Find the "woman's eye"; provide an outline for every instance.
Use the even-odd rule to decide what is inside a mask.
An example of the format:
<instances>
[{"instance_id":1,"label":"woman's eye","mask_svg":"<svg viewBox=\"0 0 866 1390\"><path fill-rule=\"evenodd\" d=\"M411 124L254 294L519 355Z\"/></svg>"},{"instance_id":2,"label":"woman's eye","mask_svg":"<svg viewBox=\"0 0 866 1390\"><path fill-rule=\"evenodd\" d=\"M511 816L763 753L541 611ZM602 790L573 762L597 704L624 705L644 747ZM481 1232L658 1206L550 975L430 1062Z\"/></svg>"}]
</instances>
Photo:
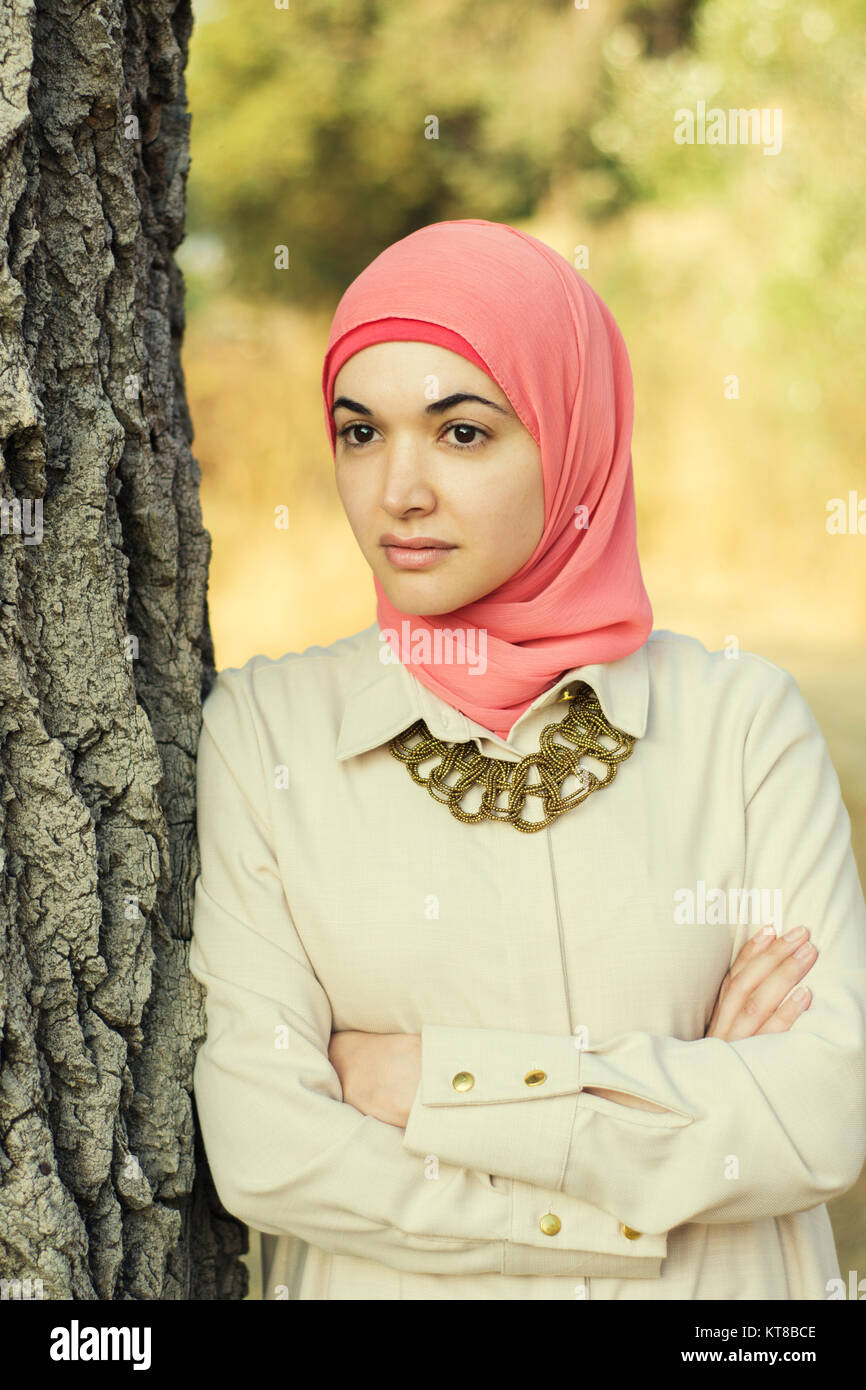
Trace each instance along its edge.
<instances>
[{"instance_id":1,"label":"woman's eye","mask_svg":"<svg viewBox=\"0 0 866 1390\"><path fill-rule=\"evenodd\" d=\"M481 440L469 441L464 438L454 440L461 448L468 449L480 447L484 439L488 437L485 432L476 426L467 424L455 424L448 427L446 433L452 430L462 432L467 432L475 436L482 436Z\"/></svg>"},{"instance_id":2,"label":"woman's eye","mask_svg":"<svg viewBox=\"0 0 866 1390\"><path fill-rule=\"evenodd\" d=\"M344 427L338 431L339 436L344 439L346 444L350 447L358 447L369 442L369 439L358 440L349 438L351 432L357 430L367 430L373 432L373 427L363 424L356 423Z\"/></svg>"},{"instance_id":3,"label":"woman's eye","mask_svg":"<svg viewBox=\"0 0 866 1390\"><path fill-rule=\"evenodd\" d=\"M452 432L457 432L459 436L451 441L458 449L465 451L480 447L489 436L480 427L463 423L448 425L442 437ZM360 448L369 443L376 432L374 427L361 423L355 423L343 427L337 433L349 448ZM354 431L367 431L369 436L360 439L355 435ZM465 438L467 434L473 437L470 439Z\"/></svg>"}]
</instances>

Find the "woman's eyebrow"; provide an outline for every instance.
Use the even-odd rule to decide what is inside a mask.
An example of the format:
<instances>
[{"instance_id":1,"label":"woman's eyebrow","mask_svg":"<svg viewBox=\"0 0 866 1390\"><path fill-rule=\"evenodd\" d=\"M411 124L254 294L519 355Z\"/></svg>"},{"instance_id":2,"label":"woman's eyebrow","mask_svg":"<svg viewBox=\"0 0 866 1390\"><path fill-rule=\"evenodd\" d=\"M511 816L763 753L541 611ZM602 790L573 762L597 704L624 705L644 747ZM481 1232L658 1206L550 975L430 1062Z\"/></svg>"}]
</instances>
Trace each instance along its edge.
<instances>
[{"instance_id":1,"label":"woman's eyebrow","mask_svg":"<svg viewBox=\"0 0 866 1390\"><path fill-rule=\"evenodd\" d=\"M498 404L476 394L457 392L447 397L430 403L424 411L428 414L440 414L453 407L465 401L474 401L484 404L505 415L511 413ZM372 416L374 412L362 404L344 396L340 396L334 403L332 410L333 415L339 407L344 407L354 412Z\"/></svg>"}]
</instances>

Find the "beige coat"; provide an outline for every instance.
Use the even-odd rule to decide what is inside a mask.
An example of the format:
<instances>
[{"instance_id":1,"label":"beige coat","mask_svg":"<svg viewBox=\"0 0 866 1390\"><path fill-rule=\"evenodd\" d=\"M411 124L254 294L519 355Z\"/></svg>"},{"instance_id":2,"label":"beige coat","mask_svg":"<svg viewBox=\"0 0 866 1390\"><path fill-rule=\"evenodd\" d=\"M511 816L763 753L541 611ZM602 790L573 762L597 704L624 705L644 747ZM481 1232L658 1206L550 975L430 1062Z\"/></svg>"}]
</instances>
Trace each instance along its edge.
<instances>
[{"instance_id":1,"label":"beige coat","mask_svg":"<svg viewBox=\"0 0 866 1390\"><path fill-rule=\"evenodd\" d=\"M203 869L196 886L191 972L207 988L207 1037L197 1055L193 1087L216 1190L228 1210L265 1235L265 1299L822 1299L840 1273L825 1202L856 1183L866 1151L866 908L851 849L849 820L822 735L792 676L757 655L709 652L696 639L660 630L626 659L569 671L519 719L506 743L433 695L399 663L383 664L378 625L332 644L223 671L206 702L198 758L198 829ZM532 835L504 823L460 824L388 750L388 739L422 716L434 735L513 760L537 750L540 729L566 712L557 699L578 677L592 685L610 722L638 739L612 783ZM703 1037L724 975L744 942L770 919L780 931L804 922L821 953L807 977L814 1001L788 1032L731 1042ZM327 1055L331 1030L421 1033L423 1075L405 1131L348 1106ZM665 1108L651 1113L585 1092L590 1085L630 1092Z\"/></svg>"}]
</instances>

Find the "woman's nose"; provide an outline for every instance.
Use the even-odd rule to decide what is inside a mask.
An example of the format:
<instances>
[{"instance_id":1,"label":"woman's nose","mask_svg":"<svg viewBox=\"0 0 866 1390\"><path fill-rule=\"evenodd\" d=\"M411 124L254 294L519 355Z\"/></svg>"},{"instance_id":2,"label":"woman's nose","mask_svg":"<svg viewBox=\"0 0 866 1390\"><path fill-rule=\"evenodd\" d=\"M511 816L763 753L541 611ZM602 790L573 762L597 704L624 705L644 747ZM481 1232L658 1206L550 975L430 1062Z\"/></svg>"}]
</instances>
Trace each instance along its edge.
<instances>
[{"instance_id":1,"label":"woman's nose","mask_svg":"<svg viewBox=\"0 0 866 1390\"><path fill-rule=\"evenodd\" d=\"M427 504L433 495L429 477L425 448L415 440L391 441L386 447L384 456L383 491L383 500L392 507L398 509Z\"/></svg>"}]
</instances>

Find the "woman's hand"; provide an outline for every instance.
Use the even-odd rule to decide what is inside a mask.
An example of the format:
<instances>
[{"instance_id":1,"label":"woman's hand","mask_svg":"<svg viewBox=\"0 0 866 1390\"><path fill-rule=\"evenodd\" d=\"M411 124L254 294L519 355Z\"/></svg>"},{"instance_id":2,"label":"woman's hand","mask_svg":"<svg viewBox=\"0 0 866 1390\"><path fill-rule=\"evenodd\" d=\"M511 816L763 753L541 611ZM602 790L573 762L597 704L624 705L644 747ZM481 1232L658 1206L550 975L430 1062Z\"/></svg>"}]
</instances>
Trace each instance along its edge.
<instances>
[{"instance_id":1,"label":"woman's hand","mask_svg":"<svg viewBox=\"0 0 866 1390\"><path fill-rule=\"evenodd\" d=\"M817 949L808 940L808 929L802 927L777 938L772 928L764 929L744 944L722 983L705 1036L733 1042L747 1037L786 1032L811 1003L811 991L806 987L802 998L786 997L817 960ZM344 1101L366 1114L405 1129L421 1076L421 1035L377 1034L349 1030L332 1034L328 1056L340 1079ZM599 1087L585 1087L585 1091L629 1107L662 1112L665 1107L627 1093Z\"/></svg>"},{"instance_id":2,"label":"woman's hand","mask_svg":"<svg viewBox=\"0 0 866 1390\"><path fill-rule=\"evenodd\" d=\"M785 997L816 961L818 949L808 942L808 928L798 927L778 939L773 929L764 929L744 944L724 980L705 1037L716 1037L732 1042L751 1036L786 1032L811 1002L811 991L804 986L805 993L800 999Z\"/></svg>"},{"instance_id":3,"label":"woman's hand","mask_svg":"<svg viewBox=\"0 0 866 1390\"><path fill-rule=\"evenodd\" d=\"M347 1030L332 1034L328 1051L329 1060L340 1078L344 1101L361 1112L404 1129L421 1077L421 1035L367 1033L362 1031ZM660 1111L665 1108L642 1098L600 1088L585 1088L593 1093L633 1108Z\"/></svg>"},{"instance_id":4,"label":"woman's hand","mask_svg":"<svg viewBox=\"0 0 866 1390\"><path fill-rule=\"evenodd\" d=\"M332 1033L328 1051L329 1060L340 1078L344 1102L365 1114L404 1129L421 1079L421 1035L367 1033L362 1031L346 1030Z\"/></svg>"},{"instance_id":5,"label":"woman's hand","mask_svg":"<svg viewBox=\"0 0 866 1390\"><path fill-rule=\"evenodd\" d=\"M811 968L817 957L817 949L808 942L808 929L801 927L778 939L772 927L764 936L764 929L744 944L724 980L705 1036L733 1042L749 1036L787 1031L811 1002L811 991L804 986L805 994L801 999L786 998L793 987ZM586 1087L587 1091L631 1107L658 1111L664 1108L648 1101L604 1088ZM805 944L805 954L796 955Z\"/></svg>"}]
</instances>

